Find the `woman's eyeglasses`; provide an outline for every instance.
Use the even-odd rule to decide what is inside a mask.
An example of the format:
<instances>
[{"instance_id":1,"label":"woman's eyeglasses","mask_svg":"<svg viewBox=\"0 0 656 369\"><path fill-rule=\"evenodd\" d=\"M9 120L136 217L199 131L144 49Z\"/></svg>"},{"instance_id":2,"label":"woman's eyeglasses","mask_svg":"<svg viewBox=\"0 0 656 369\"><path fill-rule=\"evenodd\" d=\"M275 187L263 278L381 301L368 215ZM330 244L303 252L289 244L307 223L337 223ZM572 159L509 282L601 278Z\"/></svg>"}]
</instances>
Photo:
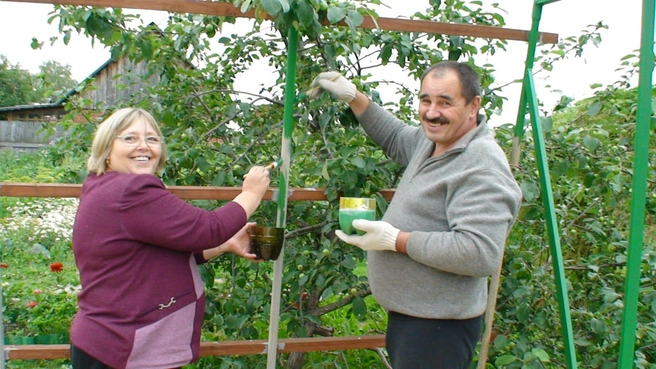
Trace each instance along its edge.
<instances>
[{"instance_id":1,"label":"woman's eyeglasses","mask_svg":"<svg viewBox=\"0 0 656 369\"><path fill-rule=\"evenodd\" d=\"M115 137L122 141L129 146L137 146L142 138L141 136L133 135L123 135ZM165 138L158 136L147 136L143 138L145 143L149 146L154 147L161 146Z\"/></svg>"}]
</instances>

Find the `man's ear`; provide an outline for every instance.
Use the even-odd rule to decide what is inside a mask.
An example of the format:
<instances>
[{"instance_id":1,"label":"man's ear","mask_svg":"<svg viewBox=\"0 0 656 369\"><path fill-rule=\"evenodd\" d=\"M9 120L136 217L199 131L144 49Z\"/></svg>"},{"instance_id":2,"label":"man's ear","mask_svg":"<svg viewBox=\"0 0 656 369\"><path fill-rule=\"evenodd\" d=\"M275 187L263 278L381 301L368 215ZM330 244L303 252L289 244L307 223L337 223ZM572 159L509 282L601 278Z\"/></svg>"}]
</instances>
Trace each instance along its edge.
<instances>
[{"instance_id":1,"label":"man's ear","mask_svg":"<svg viewBox=\"0 0 656 369\"><path fill-rule=\"evenodd\" d=\"M474 117L477 118L478 116L479 111L481 107L481 96L477 96L470 102L471 108L469 115L470 117Z\"/></svg>"}]
</instances>

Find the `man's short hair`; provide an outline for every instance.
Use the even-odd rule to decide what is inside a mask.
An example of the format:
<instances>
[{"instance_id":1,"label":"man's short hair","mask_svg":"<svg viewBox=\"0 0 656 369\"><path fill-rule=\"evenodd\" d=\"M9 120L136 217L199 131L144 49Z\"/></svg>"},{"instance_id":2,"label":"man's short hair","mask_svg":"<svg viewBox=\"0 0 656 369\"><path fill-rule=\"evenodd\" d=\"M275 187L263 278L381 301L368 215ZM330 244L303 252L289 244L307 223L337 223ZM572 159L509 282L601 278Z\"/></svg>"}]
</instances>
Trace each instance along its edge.
<instances>
[{"instance_id":1,"label":"man's short hair","mask_svg":"<svg viewBox=\"0 0 656 369\"><path fill-rule=\"evenodd\" d=\"M464 63L452 61L441 61L434 64L424 71L421 77L421 81L422 85L426 76L430 74L436 77L442 77L446 71L452 71L456 73L460 82L461 92L466 101L467 104L471 102L477 96L481 96L481 88L478 73L469 65Z\"/></svg>"}]
</instances>

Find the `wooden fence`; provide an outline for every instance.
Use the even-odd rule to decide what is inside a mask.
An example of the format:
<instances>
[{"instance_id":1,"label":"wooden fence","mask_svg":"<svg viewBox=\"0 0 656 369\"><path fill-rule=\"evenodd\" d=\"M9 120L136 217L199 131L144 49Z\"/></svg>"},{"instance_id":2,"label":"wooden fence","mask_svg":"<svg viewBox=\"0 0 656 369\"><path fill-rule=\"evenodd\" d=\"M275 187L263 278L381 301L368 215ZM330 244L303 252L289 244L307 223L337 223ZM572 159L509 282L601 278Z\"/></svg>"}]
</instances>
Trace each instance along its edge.
<instances>
[{"instance_id":1,"label":"wooden fence","mask_svg":"<svg viewBox=\"0 0 656 369\"><path fill-rule=\"evenodd\" d=\"M50 144L51 140L55 139L63 135L63 129L56 127L56 134L52 137L47 137L47 133L43 131L44 124L57 124L53 123L40 121L0 121L0 149L7 148L19 151L35 151Z\"/></svg>"}]
</instances>

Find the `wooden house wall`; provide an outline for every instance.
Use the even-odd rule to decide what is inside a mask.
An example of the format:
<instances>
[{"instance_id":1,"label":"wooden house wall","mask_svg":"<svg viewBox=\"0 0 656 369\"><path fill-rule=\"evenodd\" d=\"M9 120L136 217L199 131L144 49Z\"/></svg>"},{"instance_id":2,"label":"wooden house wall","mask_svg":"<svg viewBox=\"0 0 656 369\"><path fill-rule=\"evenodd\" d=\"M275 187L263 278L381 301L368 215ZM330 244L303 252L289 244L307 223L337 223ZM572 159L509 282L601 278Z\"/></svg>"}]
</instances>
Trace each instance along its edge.
<instances>
[{"instance_id":1,"label":"wooden house wall","mask_svg":"<svg viewBox=\"0 0 656 369\"><path fill-rule=\"evenodd\" d=\"M145 84L142 80L142 76L147 75L147 63L141 63L135 64L127 58L122 58L117 61L111 63L94 76L94 84L96 88L87 89L81 93L81 97L92 100L94 104L102 109L107 109L122 103L128 100L145 98L148 96L147 85L153 86L159 82L159 76L152 76Z\"/></svg>"}]
</instances>

